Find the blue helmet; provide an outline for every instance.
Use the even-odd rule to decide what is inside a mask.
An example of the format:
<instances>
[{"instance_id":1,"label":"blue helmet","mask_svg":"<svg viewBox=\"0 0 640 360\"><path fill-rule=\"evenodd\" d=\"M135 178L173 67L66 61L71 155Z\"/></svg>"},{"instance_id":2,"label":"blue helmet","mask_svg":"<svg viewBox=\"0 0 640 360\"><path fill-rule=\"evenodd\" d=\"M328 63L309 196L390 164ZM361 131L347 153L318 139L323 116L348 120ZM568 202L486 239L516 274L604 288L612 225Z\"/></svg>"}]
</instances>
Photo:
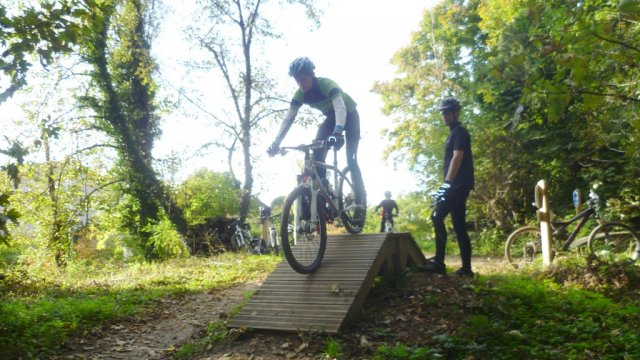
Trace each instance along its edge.
<instances>
[{"instance_id":1,"label":"blue helmet","mask_svg":"<svg viewBox=\"0 0 640 360\"><path fill-rule=\"evenodd\" d=\"M289 76L293 77L297 76L301 74L312 74L315 68L315 66L311 60L307 57L299 57L292 62L289 67Z\"/></svg>"}]
</instances>

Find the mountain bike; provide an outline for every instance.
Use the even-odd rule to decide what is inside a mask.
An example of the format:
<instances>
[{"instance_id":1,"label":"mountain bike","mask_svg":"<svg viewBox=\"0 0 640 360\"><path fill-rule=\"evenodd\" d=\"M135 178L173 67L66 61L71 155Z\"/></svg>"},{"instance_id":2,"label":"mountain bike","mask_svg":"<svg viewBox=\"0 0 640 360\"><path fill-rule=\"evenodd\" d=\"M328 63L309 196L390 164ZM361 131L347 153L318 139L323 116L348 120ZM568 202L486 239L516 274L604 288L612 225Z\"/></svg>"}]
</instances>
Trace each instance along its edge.
<instances>
[{"instance_id":1,"label":"mountain bike","mask_svg":"<svg viewBox=\"0 0 640 360\"><path fill-rule=\"evenodd\" d=\"M620 222L604 222L598 209L598 195L591 190L587 204L587 208L567 221L551 221L550 225L552 230L551 245L554 256L556 252L566 251L570 249L587 249L589 253L598 258L609 261L622 260L628 260L634 263L640 256L640 241L635 230L628 225ZM505 245L505 255L509 263L516 268L529 264L542 262L542 248L541 231L539 227L525 226L514 231L508 238ZM589 220L593 224L598 224L589 232L583 229ZM569 225L579 221L571 233L567 236ZM557 244L564 239L562 245Z\"/></svg>"},{"instance_id":2,"label":"mountain bike","mask_svg":"<svg viewBox=\"0 0 640 360\"><path fill-rule=\"evenodd\" d=\"M250 225L247 223L240 223L239 221L235 221L232 226L234 226L235 230L234 234L231 237L230 242L230 246L233 251L239 250L246 246L250 242L252 237L250 231Z\"/></svg>"},{"instance_id":3,"label":"mountain bike","mask_svg":"<svg viewBox=\"0 0 640 360\"><path fill-rule=\"evenodd\" d=\"M322 162L314 161L312 157L313 151L328 151L325 141L317 140L310 144L306 144L292 147L280 147L281 156L292 150L299 151L304 154L304 163L301 174L297 176L297 185L287 197L284 204L281 222L281 231L282 249L289 264L296 271L303 274L313 273L319 267L325 253L327 238L327 223L340 227L344 227L349 233L354 234L360 233L363 229L366 213L366 199L364 190L355 186L349 176L350 172L348 167L340 171L337 162L337 150L333 147L333 164L329 165ZM319 179L318 168L325 168L328 175L326 179ZM356 203L356 199L361 199L360 203Z\"/></svg>"},{"instance_id":4,"label":"mountain bike","mask_svg":"<svg viewBox=\"0 0 640 360\"><path fill-rule=\"evenodd\" d=\"M396 231L391 217L392 215L391 214L387 215L383 209L381 217L385 221L383 222L384 226L383 228L385 233L395 233Z\"/></svg>"},{"instance_id":5,"label":"mountain bike","mask_svg":"<svg viewBox=\"0 0 640 360\"><path fill-rule=\"evenodd\" d=\"M384 224L385 228L385 233L395 233L396 231L394 226L390 219L386 219Z\"/></svg>"},{"instance_id":6,"label":"mountain bike","mask_svg":"<svg viewBox=\"0 0 640 360\"><path fill-rule=\"evenodd\" d=\"M281 250L281 245L280 240L277 229L276 222L279 215L274 215L269 217L269 228L267 250L268 253L278 255Z\"/></svg>"}]
</instances>

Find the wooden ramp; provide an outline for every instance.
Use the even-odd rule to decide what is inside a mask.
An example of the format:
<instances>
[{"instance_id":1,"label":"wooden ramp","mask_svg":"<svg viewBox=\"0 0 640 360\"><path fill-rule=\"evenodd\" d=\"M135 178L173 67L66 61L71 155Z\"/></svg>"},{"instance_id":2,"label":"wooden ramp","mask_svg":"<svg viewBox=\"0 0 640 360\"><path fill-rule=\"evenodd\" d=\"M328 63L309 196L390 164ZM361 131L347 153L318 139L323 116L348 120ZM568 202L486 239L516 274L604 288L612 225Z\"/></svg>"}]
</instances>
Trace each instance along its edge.
<instances>
[{"instance_id":1,"label":"wooden ramp","mask_svg":"<svg viewBox=\"0 0 640 360\"><path fill-rule=\"evenodd\" d=\"M326 252L321 267L313 274L305 275L294 272L284 259L236 316L229 321L228 326L233 328L244 327L258 329L288 331L317 331L331 333L337 333L348 320L358 313L372 286L377 275L390 279L410 266L423 265L426 259L409 233L384 234L329 235Z\"/></svg>"}]
</instances>

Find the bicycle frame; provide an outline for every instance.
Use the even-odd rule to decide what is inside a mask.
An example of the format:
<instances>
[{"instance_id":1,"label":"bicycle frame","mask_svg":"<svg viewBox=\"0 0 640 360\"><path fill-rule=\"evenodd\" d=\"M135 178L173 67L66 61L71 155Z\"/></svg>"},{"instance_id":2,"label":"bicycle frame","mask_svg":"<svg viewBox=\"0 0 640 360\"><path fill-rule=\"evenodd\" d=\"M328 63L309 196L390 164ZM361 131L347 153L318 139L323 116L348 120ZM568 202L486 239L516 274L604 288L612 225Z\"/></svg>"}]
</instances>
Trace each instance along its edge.
<instances>
[{"instance_id":1,"label":"bicycle frame","mask_svg":"<svg viewBox=\"0 0 640 360\"><path fill-rule=\"evenodd\" d=\"M568 226L577 221L580 220L580 221L573 230L562 246L561 249L565 251L569 249L571 245L576 239L578 233L590 218L593 215L600 225L602 221L597 211L595 202L598 197L592 197L588 202L588 208L566 221L551 221L551 226L553 231L553 235L557 235L561 231L565 230Z\"/></svg>"},{"instance_id":2,"label":"bicycle frame","mask_svg":"<svg viewBox=\"0 0 640 360\"><path fill-rule=\"evenodd\" d=\"M239 223L241 222L236 221L235 224L235 235L239 236L240 242L237 244L239 249L250 243L251 239L251 235L250 231L244 228L244 224Z\"/></svg>"},{"instance_id":3,"label":"bicycle frame","mask_svg":"<svg viewBox=\"0 0 640 360\"><path fill-rule=\"evenodd\" d=\"M311 156L311 150L316 150L321 149L325 145L324 141L315 141L311 146L287 147L283 147L282 150L291 149L295 149L304 152L304 165L301 173L298 177L298 186L304 186L310 189L311 197L310 212L311 210L311 226L316 226L319 218L317 213L318 193L322 194L327 203L330 207L333 214L339 215L325 220L332 221L339 219L340 211L345 211L350 210L357 205L353 204L344 209L340 210L338 205L336 196L332 196L331 192L320 180L318 173L319 167L332 172L334 186L338 186L339 179L345 181L351 186L351 182L343 171L339 170L337 158L337 150L332 147L333 157L333 164L330 165L323 162L313 160ZM301 226L299 215L302 211L302 204L298 204L294 210L294 215L296 227ZM294 233L294 244L297 242Z\"/></svg>"}]
</instances>

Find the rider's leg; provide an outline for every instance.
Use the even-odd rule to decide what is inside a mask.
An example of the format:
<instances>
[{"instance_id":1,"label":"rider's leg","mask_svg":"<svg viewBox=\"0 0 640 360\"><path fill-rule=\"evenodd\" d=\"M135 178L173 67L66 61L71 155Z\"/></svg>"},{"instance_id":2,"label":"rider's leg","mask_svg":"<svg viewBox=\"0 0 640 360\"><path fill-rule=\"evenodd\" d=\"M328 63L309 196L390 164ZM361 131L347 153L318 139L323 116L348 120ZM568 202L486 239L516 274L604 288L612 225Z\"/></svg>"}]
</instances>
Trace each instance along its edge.
<instances>
[{"instance_id":1,"label":"rider's leg","mask_svg":"<svg viewBox=\"0 0 640 360\"><path fill-rule=\"evenodd\" d=\"M362 176L357 159L357 154L360 137L360 122L359 115L357 111L347 113L347 121L345 127L345 133L346 147L347 161L351 174L355 189L358 190L356 196L356 203L361 204L366 204L366 193Z\"/></svg>"},{"instance_id":2,"label":"rider's leg","mask_svg":"<svg viewBox=\"0 0 640 360\"><path fill-rule=\"evenodd\" d=\"M327 116L324 122L319 125L318 130L316 134L315 140L324 140L332 134L335 126L335 116ZM327 151L322 149L318 149L313 152L313 157L314 161L322 162L324 163L327 155ZM321 167L317 167L317 172L320 178L322 179L326 178L326 169Z\"/></svg>"}]
</instances>

